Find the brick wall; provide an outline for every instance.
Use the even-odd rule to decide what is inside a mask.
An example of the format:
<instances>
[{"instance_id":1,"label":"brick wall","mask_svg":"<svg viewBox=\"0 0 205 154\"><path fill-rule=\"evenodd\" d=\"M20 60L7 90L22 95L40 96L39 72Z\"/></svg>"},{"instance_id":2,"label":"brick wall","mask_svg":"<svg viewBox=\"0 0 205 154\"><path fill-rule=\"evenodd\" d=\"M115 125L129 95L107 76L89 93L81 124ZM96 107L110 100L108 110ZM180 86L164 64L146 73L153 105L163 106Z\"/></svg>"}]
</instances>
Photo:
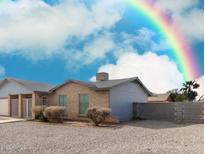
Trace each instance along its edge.
<instances>
[{"instance_id":1,"label":"brick wall","mask_svg":"<svg viewBox=\"0 0 205 154\"><path fill-rule=\"evenodd\" d=\"M83 85L78 84L74 83L70 83L66 85L65 85L57 90L56 92L49 96L49 97L48 101L50 106L55 105L59 105L59 95L66 95L68 98L68 104L67 108L68 114L68 118L73 119L77 119L79 115L79 94L89 94L89 107L94 107L92 106L101 107L109 107L109 91L99 91L97 92L90 89L90 88Z\"/></svg>"}]
</instances>

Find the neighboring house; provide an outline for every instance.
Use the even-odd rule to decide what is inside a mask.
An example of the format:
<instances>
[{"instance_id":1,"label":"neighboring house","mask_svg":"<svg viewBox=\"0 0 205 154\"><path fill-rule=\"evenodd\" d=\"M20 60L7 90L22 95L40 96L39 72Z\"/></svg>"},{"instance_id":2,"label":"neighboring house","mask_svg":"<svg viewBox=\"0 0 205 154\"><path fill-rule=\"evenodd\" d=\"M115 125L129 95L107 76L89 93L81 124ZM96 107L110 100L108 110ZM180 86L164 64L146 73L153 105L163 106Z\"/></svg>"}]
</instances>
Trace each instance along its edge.
<instances>
[{"instance_id":1,"label":"neighboring house","mask_svg":"<svg viewBox=\"0 0 205 154\"><path fill-rule=\"evenodd\" d=\"M30 118L32 115L32 106L42 103L46 101L46 95L47 97L49 91L53 86L47 84L36 82L11 78L6 78L0 81L0 115L17 117Z\"/></svg>"},{"instance_id":2,"label":"neighboring house","mask_svg":"<svg viewBox=\"0 0 205 154\"><path fill-rule=\"evenodd\" d=\"M121 121L127 121L133 118L133 111L132 107L134 102L147 102L150 95L149 91L137 77L124 79L109 80L107 73L101 72L103 73L97 73L96 78L96 82L90 82L88 83L80 81L74 80L69 80L59 85L52 89L49 98L49 105L58 105L65 106L67 110L67 114L69 119L79 119L85 116L86 112L89 107L105 107L111 109L111 114L116 117Z\"/></svg>"},{"instance_id":3,"label":"neighboring house","mask_svg":"<svg viewBox=\"0 0 205 154\"><path fill-rule=\"evenodd\" d=\"M172 94L168 93L165 93L163 94L154 94L153 96L149 97L148 98L148 102L151 103L166 103L173 102L173 100L170 95Z\"/></svg>"},{"instance_id":4,"label":"neighboring house","mask_svg":"<svg viewBox=\"0 0 205 154\"><path fill-rule=\"evenodd\" d=\"M64 82L64 83L52 88L52 86L45 84L29 81L21 80L10 78L3 79L0 83L0 114L13 116L14 117L33 118L36 116L32 112L32 108L38 105L57 106L65 106L67 111L67 119L80 119L85 118L86 111L90 107L101 107L110 108L112 116L116 117L121 121L127 121L133 118L133 111L132 107L134 102L139 102L144 103L148 101L148 96L151 96L151 94L147 88L143 84L138 77L123 79L109 80L108 74L104 72L96 74L96 82L85 82L74 80L69 80Z\"/></svg>"}]
</instances>

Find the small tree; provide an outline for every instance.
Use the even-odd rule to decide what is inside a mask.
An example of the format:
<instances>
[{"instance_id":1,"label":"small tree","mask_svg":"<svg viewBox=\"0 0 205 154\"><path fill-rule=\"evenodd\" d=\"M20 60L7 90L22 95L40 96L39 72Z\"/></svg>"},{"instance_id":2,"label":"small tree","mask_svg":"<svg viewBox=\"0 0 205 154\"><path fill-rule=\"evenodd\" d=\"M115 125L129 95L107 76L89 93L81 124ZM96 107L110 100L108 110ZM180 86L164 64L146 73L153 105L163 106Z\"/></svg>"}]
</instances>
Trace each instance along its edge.
<instances>
[{"instance_id":1,"label":"small tree","mask_svg":"<svg viewBox=\"0 0 205 154\"><path fill-rule=\"evenodd\" d=\"M195 99L198 94L196 91L193 90L196 89L200 87L200 85L193 80L194 81L185 81L187 82L183 83L183 87L179 90L183 92L183 93L187 98L187 100L191 101L195 100Z\"/></svg>"},{"instance_id":2,"label":"small tree","mask_svg":"<svg viewBox=\"0 0 205 154\"><path fill-rule=\"evenodd\" d=\"M181 102L187 100L187 96L181 93L177 92L173 93L172 92L170 96L174 102L180 101Z\"/></svg>"},{"instance_id":3,"label":"small tree","mask_svg":"<svg viewBox=\"0 0 205 154\"><path fill-rule=\"evenodd\" d=\"M44 111L43 113L44 115L48 120L48 121L53 122L63 122L63 114L64 116L66 109L65 111L65 107L57 106L49 106L51 107L47 107Z\"/></svg>"},{"instance_id":4,"label":"small tree","mask_svg":"<svg viewBox=\"0 0 205 154\"><path fill-rule=\"evenodd\" d=\"M187 82L183 83L183 87L179 90L177 89L173 91L171 91L171 95L170 95L173 100L176 101L187 101L185 100L191 101L195 100L196 96L198 95L196 91L193 90L196 89L200 86L197 82L196 84L196 81L185 81Z\"/></svg>"},{"instance_id":5,"label":"small tree","mask_svg":"<svg viewBox=\"0 0 205 154\"><path fill-rule=\"evenodd\" d=\"M99 124L103 123L108 116L110 116L111 110L108 108L103 108L95 107L91 107L93 108L89 108L87 111L87 117L92 120L93 123L97 126L99 126Z\"/></svg>"}]
</instances>

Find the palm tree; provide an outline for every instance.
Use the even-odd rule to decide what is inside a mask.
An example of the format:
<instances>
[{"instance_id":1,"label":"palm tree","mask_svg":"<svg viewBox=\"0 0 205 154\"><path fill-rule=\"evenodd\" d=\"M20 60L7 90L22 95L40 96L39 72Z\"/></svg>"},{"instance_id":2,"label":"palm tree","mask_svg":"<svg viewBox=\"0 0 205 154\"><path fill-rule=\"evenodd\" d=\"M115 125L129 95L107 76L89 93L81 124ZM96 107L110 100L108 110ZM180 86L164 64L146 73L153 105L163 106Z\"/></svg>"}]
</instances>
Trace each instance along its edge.
<instances>
[{"instance_id":1,"label":"palm tree","mask_svg":"<svg viewBox=\"0 0 205 154\"><path fill-rule=\"evenodd\" d=\"M185 96L187 96L187 98L189 101L193 101L196 97L198 95L196 91L193 90L199 88L200 85L198 83L197 84L195 80L191 81L185 81L187 82L183 83L183 87L179 90L182 91Z\"/></svg>"}]
</instances>

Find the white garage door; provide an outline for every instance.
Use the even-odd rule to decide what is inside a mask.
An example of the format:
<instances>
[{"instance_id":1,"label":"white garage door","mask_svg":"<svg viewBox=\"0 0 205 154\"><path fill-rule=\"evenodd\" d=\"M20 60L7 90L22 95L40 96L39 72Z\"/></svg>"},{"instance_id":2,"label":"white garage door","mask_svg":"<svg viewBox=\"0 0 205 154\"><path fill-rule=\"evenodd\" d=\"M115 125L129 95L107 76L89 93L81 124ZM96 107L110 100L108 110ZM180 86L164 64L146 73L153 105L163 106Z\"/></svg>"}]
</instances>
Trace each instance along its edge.
<instances>
[{"instance_id":1,"label":"white garage door","mask_svg":"<svg viewBox=\"0 0 205 154\"><path fill-rule=\"evenodd\" d=\"M8 107L9 107L8 103L8 99L0 99L0 115L8 116L9 115L9 111Z\"/></svg>"}]
</instances>

